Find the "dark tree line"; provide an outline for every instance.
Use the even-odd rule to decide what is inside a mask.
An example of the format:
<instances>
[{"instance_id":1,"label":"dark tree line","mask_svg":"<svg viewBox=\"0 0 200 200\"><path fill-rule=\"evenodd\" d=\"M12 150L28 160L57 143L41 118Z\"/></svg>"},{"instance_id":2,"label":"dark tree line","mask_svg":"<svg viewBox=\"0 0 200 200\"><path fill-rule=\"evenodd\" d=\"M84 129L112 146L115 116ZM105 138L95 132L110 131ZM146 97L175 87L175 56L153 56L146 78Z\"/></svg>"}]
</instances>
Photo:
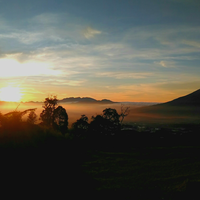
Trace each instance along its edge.
<instances>
[{"instance_id":1,"label":"dark tree line","mask_svg":"<svg viewBox=\"0 0 200 200\"><path fill-rule=\"evenodd\" d=\"M117 109L107 108L104 110L102 115L97 115L92 117L90 124L88 118L86 115L81 115L80 119L77 120L77 121L72 124L72 133L74 137L79 138L84 137L88 134L90 133L101 136L118 134L117 133L120 131L121 127L124 117L128 115L130 110L128 106L125 110L122 105L121 108L121 114L120 114L115 110ZM40 119L42 120L42 125L50 126L56 130L60 131L63 134L67 133L68 129L68 115L66 111L62 106L58 106L57 103L57 99L55 95L54 97L46 98L44 102L44 106L43 107L44 109L40 115Z\"/></svg>"},{"instance_id":2,"label":"dark tree line","mask_svg":"<svg viewBox=\"0 0 200 200\"><path fill-rule=\"evenodd\" d=\"M67 132L68 128L68 115L66 111L62 106L58 106L57 100L56 96L52 97L49 97L45 99L43 109L44 107L44 109L40 115L40 119L42 120L42 124L49 126L59 131L63 134L64 134Z\"/></svg>"},{"instance_id":3,"label":"dark tree line","mask_svg":"<svg viewBox=\"0 0 200 200\"><path fill-rule=\"evenodd\" d=\"M73 137L78 138L82 138L90 134L98 136L108 136L117 134L120 130L124 117L128 115L129 111L129 106L125 110L122 106L120 115L115 109L109 108L104 109L101 115L92 116L90 124L86 115L81 115L80 119L73 123L71 131ZM56 96L52 96L54 97L49 97L45 98L44 104L43 106L43 110L40 114L40 120L42 121L39 126L45 126L53 129L60 132L64 135L68 132L68 115L64 107L58 105L58 100ZM3 115L0 112L0 127L6 128L13 127L14 130L21 125L23 116L28 113L28 116L26 122L29 124L35 124L37 117L35 113L35 109L29 109L21 112L16 110Z\"/></svg>"},{"instance_id":4,"label":"dark tree line","mask_svg":"<svg viewBox=\"0 0 200 200\"><path fill-rule=\"evenodd\" d=\"M121 112L121 114L117 114L119 113L115 109L109 108L107 108L103 110L103 114L94 116L93 115L90 123L88 123L88 118L84 115L80 116L82 117L76 121L72 126L75 137L82 137L86 135L87 134L92 134L93 136L97 136L101 137L108 136L117 135L121 129L122 124L124 117L128 115L128 112L129 108L126 108L125 111Z\"/></svg>"}]
</instances>

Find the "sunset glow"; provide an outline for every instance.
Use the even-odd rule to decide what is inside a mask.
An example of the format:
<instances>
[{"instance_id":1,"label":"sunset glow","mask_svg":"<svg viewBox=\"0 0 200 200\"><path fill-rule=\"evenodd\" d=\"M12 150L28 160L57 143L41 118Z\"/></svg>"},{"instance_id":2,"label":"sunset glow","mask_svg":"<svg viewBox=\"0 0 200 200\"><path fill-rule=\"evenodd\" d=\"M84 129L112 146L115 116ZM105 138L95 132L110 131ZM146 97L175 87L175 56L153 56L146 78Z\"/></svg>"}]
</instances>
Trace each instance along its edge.
<instances>
[{"instance_id":1,"label":"sunset glow","mask_svg":"<svg viewBox=\"0 0 200 200\"><path fill-rule=\"evenodd\" d=\"M20 101L22 97L22 92L21 94L20 88L16 87L13 87L10 86L2 88L0 90L0 100L3 101L9 101L16 102Z\"/></svg>"},{"instance_id":2,"label":"sunset glow","mask_svg":"<svg viewBox=\"0 0 200 200\"><path fill-rule=\"evenodd\" d=\"M97 99L107 99L120 102L165 102L190 93L200 88L200 27L199 23L200 15L199 9L200 1L192 0L169 0L165 1L149 0L132 1L128 0L120 1L112 0L104 1L78 0L74 1L52 0L50 4L48 0L22 1L10 0L0 4L0 25L1 29L0 36L0 89L9 85L23 87L23 101L42 101L49 95L57 95L59 99L70 97L91 97Z\"/></svg>"},{"instance_id":3,"label":"sunset glow","mask_svg":"<svg viewBox=\"0 0 200 200\"><path fill-rule=\"evenodd\" d=\"M57 75L61 72L53 70L52 70L48 63L43 63L34 61L24 62L26 63L21 63L14 59L10 59L6 58L4 59L0 59L0 69L1 73L0 77L24 77L29 76L48 75Z\"/></svg>"}]
</instances>

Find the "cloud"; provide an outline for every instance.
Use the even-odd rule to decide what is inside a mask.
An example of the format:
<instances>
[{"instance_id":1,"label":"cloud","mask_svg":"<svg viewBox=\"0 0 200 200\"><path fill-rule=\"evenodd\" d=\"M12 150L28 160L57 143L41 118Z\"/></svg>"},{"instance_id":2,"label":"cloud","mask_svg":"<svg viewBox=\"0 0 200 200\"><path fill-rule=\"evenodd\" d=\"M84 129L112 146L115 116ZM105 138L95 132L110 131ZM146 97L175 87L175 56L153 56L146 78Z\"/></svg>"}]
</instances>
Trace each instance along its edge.
<instances>
[{"instance_id":1,"label":"cloud","mask_svg":"<svg viewBox=\"0 0 200 200\"><path fill-rule=\"evenodd\" d=\"M49 13L44 13L37 15L28 21L31 23L46 25L51 24L58 24L60 19L61 19L62 15L61 14Z\"/></svg>"},{"instance_id":2,"label":"cloud","mask_svg":"<svg viewBox=\"0 0 200 200\"><path fill-rule=\"evenodd\" d=\"M118 79L126 79L130 78L135 79L140 79L147 78L153 75L151 74L153 73L148 73L142 72L144 73L140 72L142 73L127 72L119 71L117 72L104 72L96 73L95 76L106 77L110 77Z\"/></svg>"},{"instance_id":3,"label":"cloud","mask_svg":"<svg viewBox=\"0 0 200 200\"><path fill-rule=\"evenodd\" d=\"M53 46L60 43L64 44L70 41L74 42L78 40L83 40L82 36L79 34L82 29L83 25L78 22L73 17L66 14L61 13L57 14L49 13L45 13L43 14L37 15L31 18L27 18L21 19L19 23L15 23L15 24L11 21L0 18L0 28L1 26L0 40L3 44L5 43L7 48L13 49L13 47L17 47L21 49L32 49L43 46L43 47L48 46Z\"/></svg>"},{"instance_id":4,"label":"cloud","mask_svg":"<svg viewBox=\"0 0 200 200\"><path fill-rule=\"evenodd\" d=\"M159 49L163 52L165 49L165 52L173 53L178 54L195 51L198 49L194 48L190 48L190 46L187 47L185 41L195 41L200 42L199 38L200 30L200 26L185 26L181 25L177 26L171 25L153 25L149 26L143 26L129 29L124 35L123 40L124 42L133 43L135 47L142 49L145 49L151 47L151 49ZM185 44L185 46L181 45Z\"/></svg>"},{"instance_id":5,"label":"cloud","mask_svg":"<svg viewBox=\"0 0 200 200\"><path fill-rule=\"evenodd\" d=\"M3 58L1 59L0 60L0 70L1 72L0 77L4 78L7 77L24 77L29 76L44 75L57 75L61 74L61 71L51 69L51 66L46 63L32 62L19 63L19 62L13 59L7 58Z\"/></svg>"},{"instance_id":6,"label":"cloud","mask_svg":"<svg viewBox=\"0 0 200 200\"><path fill-rule=\"evenodd\" d=\"M198 69L193 67L189 62L198 61L199 46L198 37L200 31L199 27L183 27L179 26L175 27L153 26L134 28L126 33L127 29L115 34L110 33L104 36L104 40L99 40L94 43L84 39L83 35L87 40L103 33L90 27L85 28L81 36L80 33L84 24L80 24L76 21L71 22L60 20L60 15L47 15L36 16L27 28L21 29L11 26L0 33L1 49L2 56L6 54L8 59L17 61L12 65L18 67L8 67L7 73L1 66L1 79L4 74L4 80L12 75L29 76L25 83L36 86L40 92L40 86L44 84L44 87L55 91L68 88L72 87L74 91L78 90L80 86L84 86L84 92L86 86L88 91L94 88L94 93L104 87L110 92L116 90L116 95L119 90L125 92L128 98L132 93L140 95L143 93L150 94L160 92L162 89L155 85L147 85L153 83L158 85L167 84L167 82L178 81L178 78L189 81L188 77L191 73L198 74ZM189 66L194 70L188 73L186 77L182 79L181 73ZM115 88L120 84L121 88ZM3 48L2 44L6 44ZM34 25L32 30L31 25ZM46 65L39 65L42 63ZM125 35L123 40L121 39ZM167 68L174 67L171 69Z\"/></svg>"},{"instance_id":7,"label":"cloud","mask_svg":"<svg viewBox=\"0 0 200 200\"><path fill-rule=\"evenodd\" d=\"M163 61L162 60L159 64L164 67L166 67L166 63Z\"/></svg>"},{"instance_id":8,"label":"cloud","mask_svg":"<svg viewBox=\"0 0 200 200\"><path fill-rule=\"evenodd\" d=\"M200 48L200 42L199 41L189 40L182 40L182 43L190 46Z\"/></svg>"},{"instance_id":9,"label":"cloud","mask_svg":"<svg viewBox=\"0 0 200 200\"><path fill-rule=\"evenodd\" d=\"M182 82L181 81L177 82L163 83L157 85L157 87L165 90L169 90L176 91L183 90L190 91L188 90L193 91L199 89L200 89L200 81L190 81L184 82L186 81Z\"/></svg>"},{"instance_id":10,"label":"cloud","mask_svg":"<svg viewBox=\"0 0 200 200\"><path fill-rule=\"evenodd\" d=\"M88 26L87 28L83 30L83 34L85 38L89 39L94 37L94 36L103 33L101 31L97 30L94 29Z\"/></svg>"},{"instance_id":11,"label":"cloud","mask_svg":"<svg viewBox=\"0 0 200 200\"><path fill-rule=\"evenodd\" d=\"M155 64L160 65L165 68L175 67L173 66L175 66L175 62L173 61L169 61L171 60L167 61L154 62Z\"/></svg>"},{"instance_id":12,"label":"cloud","mask_svg":"<svg viewBox=\"0 0 200 200\"><path fill-rule=\"evenodd\" d=\"M52 85L64 86L64 85L73 86L82 86L84 82L85 83L87 81L83 80L57 80L53 82L52 81Z\"/></svg>"}]
</instances>

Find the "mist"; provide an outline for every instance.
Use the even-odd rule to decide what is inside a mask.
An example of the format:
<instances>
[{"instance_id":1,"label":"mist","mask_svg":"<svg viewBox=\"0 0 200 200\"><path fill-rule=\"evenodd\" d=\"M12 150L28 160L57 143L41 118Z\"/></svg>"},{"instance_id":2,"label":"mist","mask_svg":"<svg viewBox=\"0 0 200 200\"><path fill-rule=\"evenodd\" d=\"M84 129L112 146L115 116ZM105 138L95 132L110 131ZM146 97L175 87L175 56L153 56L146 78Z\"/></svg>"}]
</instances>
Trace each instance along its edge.
<instances>
[{"instance_id":1,"label":"mist","mask_svg":"<svg viewBox=\"0 0 200 200\"><path fill-rule=\"evenodd\" d=\"M121 111L121 103L107 104L91 104L65 103L60 103L57 105L59 105L66 109L69 118L68 123L69 121L69 127L71 127L71 124L81 117L81 115L86 115L88 118L90 123L91 117L100 114L102 114L103 110L107 108L111 108L116 109L119 114ZM37 123L40 123L39 116L43 109L43 103L25 103L7 102L3 102L0 106L0 112L3 114L17 110L18 111L23 111L27 109L30 109L37 108L35 112L37 115ZM130 111L132 112L132 110L139 107L139 105L134 105L126 103L123 107L130 107ZM126 119L125 117L124 122L129 121L134 121L129 117ZM24 120L26 117L28 116L24 116Z\"/></svg>"},{"instance_id":2,"label":"mist","mask_svg":"<svg viewBox=\"0 0 200 200\"><path fill-rule=\"evenodd\" d=\"M199 120L199 116L189 115L189 110L181 109L179 107L171 109L167 108L163 109L159 109L159 107L152 107L148 104L140 103L123 103L101 104L95 104L89 103L85 104L77 103L57 103L61 106L66 109L68 116L69 127L78 119L83 115L87 116L90 122L92 117L103 113L103 109L110 108L116 109L119 114L121 113L121 107L123 104L124 108L129 107L130 111L129 115L125 117L123 123L128 124L142 123L153 124L181 123L198 122ZM19 111L23 111L28 109L32 109L36 108L35 112L37 116L37 120L36 123L40 123L40 113L42 112L44 104L42 102L38 103L34 102L29 103L1 102L0 107L0 113L5 114L16 110ZM26 120L27 116L26 114L22 119Z\"/></svg>"}]
</instances>

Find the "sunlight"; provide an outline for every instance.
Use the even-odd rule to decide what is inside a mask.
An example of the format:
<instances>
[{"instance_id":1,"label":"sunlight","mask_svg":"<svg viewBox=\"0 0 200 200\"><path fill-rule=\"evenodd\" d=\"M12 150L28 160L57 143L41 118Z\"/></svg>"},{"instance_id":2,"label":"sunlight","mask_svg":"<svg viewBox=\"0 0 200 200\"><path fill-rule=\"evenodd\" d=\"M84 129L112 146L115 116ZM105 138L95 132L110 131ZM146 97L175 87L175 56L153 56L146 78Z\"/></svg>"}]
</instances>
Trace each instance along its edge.
<instances>
[{"instance_id":1,"label":"sunlight","mask_svg":"<svg viewBox=\"0 0 200 200\"><path fill-rule=\"evenodd\" d=\"M0 100L3 101L8 101L17 102L21 100L22 95L20 89L21 88L9 86L7 87L1 88L0 91Z\"/></svg>"},{"instance_id":2,"label":"sunlight","mask_svg":"<svg viewBox=\"0 0 200 200\"><path fill-rule=\"evenodd\" d=\"M37 61L33 61L22 63L21 63L14 59L6 58L2 58L4 59L0 59L0 68L1 72L0 77L8 77L19 76L19 77L24 76L28 76L47 75L59 75L61 72L58 70L50 69L53 67L49 65L51 64L38 62Z\"/></svg>"}]
</instances>

